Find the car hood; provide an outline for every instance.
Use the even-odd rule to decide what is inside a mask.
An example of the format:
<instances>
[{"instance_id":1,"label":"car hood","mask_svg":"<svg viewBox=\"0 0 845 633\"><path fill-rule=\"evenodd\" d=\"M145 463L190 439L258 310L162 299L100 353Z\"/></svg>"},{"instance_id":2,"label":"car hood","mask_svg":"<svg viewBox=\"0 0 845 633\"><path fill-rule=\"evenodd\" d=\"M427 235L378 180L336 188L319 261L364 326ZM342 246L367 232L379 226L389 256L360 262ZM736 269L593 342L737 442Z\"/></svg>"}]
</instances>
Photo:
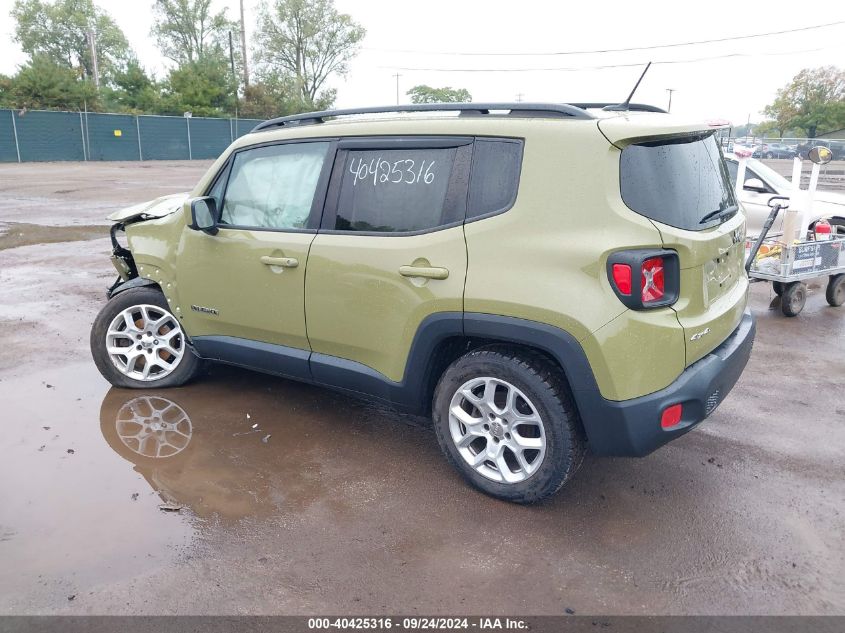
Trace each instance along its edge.
<instances>
[{"instance_id":1,"label":"car hood","mask_svg":"<svg viewBox=\"0 0 845 633\"><path fill-rule=\"evenodd\" d=\"M189 197L189 193L185 193L173 194L128 207L110 214L107 218L114 222L122 222L136 218L157 218L172 214L179 210Z\"/></svg>"}]
</instances>

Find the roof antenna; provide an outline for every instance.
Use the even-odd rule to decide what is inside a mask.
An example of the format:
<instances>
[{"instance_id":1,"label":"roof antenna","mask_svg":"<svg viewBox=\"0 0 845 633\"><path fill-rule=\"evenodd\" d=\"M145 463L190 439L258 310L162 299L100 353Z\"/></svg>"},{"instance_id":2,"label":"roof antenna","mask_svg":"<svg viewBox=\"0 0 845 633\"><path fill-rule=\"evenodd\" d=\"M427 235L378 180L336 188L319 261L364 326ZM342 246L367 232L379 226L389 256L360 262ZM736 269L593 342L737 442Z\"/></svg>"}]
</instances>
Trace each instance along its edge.
<instances>
[{"instance_id":1,"label":"roof antenna","mask_svg":"<svg viewBox=\"0 0 845 633\"><path fill-rule=\"evenodd\" d=\"M628 97L623 103L604 107L603 110L610 111L628 111L630 108L630 102L641 82L651 66L652 62L648 62L645 68Z\"/></svg>"}]
</instances>

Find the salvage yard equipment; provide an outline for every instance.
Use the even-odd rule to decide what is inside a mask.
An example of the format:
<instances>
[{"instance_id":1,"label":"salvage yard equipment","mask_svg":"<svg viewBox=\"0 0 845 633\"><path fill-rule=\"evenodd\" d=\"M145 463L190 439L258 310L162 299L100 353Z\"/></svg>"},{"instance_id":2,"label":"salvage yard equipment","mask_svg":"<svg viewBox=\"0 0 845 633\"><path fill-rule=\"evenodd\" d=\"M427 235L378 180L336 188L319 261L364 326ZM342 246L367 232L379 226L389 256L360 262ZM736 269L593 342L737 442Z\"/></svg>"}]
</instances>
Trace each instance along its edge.
<instances>
[{"instance_id":1,"label":"salvage yard equipment","mask_svg":"<svg viewBox=\"0 0 845 633\"><path fill-rule=\"evenodd\" d=\"M775 292L781 297L781 308L784 315L791 317L798 315L804 307L807 293L806 280L825 276L829 277L826 293L827 302L835 308L845 303L845 235L831 233L831 225L825 220L818 220L813 231L797 236L788 230L784 234L769 236L769 232L781 211L789 208L789 199L784 196L773 196L769 201L771 211L758 238L746 254L746 269L751 279L771 281ZM816 147L808 154L814 163L814 174L811 178L809 199L811 205L820 165L830 161L830 153L825 147ZM811 209L805 209L805 215L810 213Z\"/></svg>"}]
</instances>

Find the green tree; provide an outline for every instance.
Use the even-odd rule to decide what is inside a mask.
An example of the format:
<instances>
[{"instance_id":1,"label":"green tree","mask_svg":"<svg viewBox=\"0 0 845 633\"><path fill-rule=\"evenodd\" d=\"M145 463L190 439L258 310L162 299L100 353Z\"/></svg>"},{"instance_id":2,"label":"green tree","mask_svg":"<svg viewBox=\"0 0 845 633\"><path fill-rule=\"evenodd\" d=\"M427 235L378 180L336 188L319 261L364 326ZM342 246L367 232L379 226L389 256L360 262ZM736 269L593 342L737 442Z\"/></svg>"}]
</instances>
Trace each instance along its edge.
<instances>
[{"instance_id":1,"label":"green tree","mask_svg":"<svg viewBox=\"0 0 845 633\"><path fill-rule=\"evenodd\" d=\"M211 9L212 0L156 0L154 6L154 24L152 32L163 55L181 65L200 61L210 55L217 57L226 57L228 31L237 29L237 25L227 18L225 8L215 14Z\"/></svg>"},{"instance_id":2,"label":"green tree","mask_svg":"<svg viewBox=\"0 0 845 633\"><path fill-rule=\"evenodd\" d=\"M331 89L323 91L312 104L306 103L303 99L296 80L286 75L271 72L256 76L256 80L245 89L240 105L239 115L244 118L261 118L265 119L314 110L323 110L332 108L335 97L335 91Z\"/></svg>"},{"instance_id":3,"label":"green tree","mask_svg":"<svg viewBox=\"0 0 845 633\"><path fill-rule=\"evenodd\" d=\"M13 78L9 76L0 74L0 108L11 108L15 107L12 91L13 83Z\"/></svg>"},{"instance_id":4,"label":"green tree","mask_svg":"<svg viewBox=\"0 0 845 633\"><path fill-rule=\"evenodd\" d=\"M255 36L257 47L256 59L263 70L289 76L295 81L303 102L311 110L320 99L325 100L326 95L319 95L327 79L334 74L343 75L348 71L348 64L357 52L366 31L348 15L339 13L335 8L333 0L273 0L272 5L264 1L260 7L257 30Z\"/></svg>"},{"instance_id":5,"label":"green tree","mask_svg":"<svg viewBox=\"0 0 845 633\"><path fill-rule=\"evenodd\" d=\"M114 88L106 92L107 105L112 109L136 113L151 112L158 112L161 88L156 83L146 72L137 59L133 55L128 61L125 68L115 73L113 80Z\"/></svg>"},{"instance_id":6,"label":"green tree","mask_svg":"<svg viewBox=\"0 0 845 633\"><path fill-rule=\"evenodd\" d=\"M86 106L90 111L98 109L97 95L92 82L88 80L80 80L75 71L57 63L45 55L36 55L26 64L22 66L17 74L11 81L11 103L15 108L79 110Z\"/></svg>"},{"instance_id":7,"label":"green tree","mask_svg":"<svg viewBox=\"0 0 845 633\"><path fill-rule=\"evenodd\" d=\"M436 103L457 103L472 102L472 95L465 89L448 87L436 88L425 85L417 85L410 89L406 94L411 97L411 102L415 104Z\"/></svg>"},{"instance_id":8,"label":"green tree","mask_svg":"<svg viewBox=\"0 0 845 633\"><path fill-rule=\"evenodd\" d=\"M94 77L94 66L87 33L93 32L95 36L99 72L102 79L106 80L125 62L129 49L125 35L110 16L90 0L56 0L52 3L35 0L16 0L11 15L16 21L15 38L25 53L31 56L45 56L55 63L76 70L83 78L90 79Z\"/></svg>"},{"instance_id":9,"label":"green tree","mask_svg":"<svg viewBox=\"0 0 845 633\"><path fill-rule=\"evenodd\" d=\"M161 114L180 115L188 111L197 116L207 116L212 117L227 116L234 112L235 104L235 81L224 59L208 57L202 60L191 62L171 70L163 86L164 92L161 99Z\"/></svg>"},{"instance_id":10,"label":"green tree","mask_svg":"<svg viewBox=\"0 0 845 633\"><path fill-rule=\"evenodd\" d=\"M763 110L764 114L770 118L781 135L791 128L801 129L809 138L815 138L817 134L845 127L845 71L833 66L805 69L797 74L788 85L778 91L775 100Z\"/></svg>"}]
</instances>

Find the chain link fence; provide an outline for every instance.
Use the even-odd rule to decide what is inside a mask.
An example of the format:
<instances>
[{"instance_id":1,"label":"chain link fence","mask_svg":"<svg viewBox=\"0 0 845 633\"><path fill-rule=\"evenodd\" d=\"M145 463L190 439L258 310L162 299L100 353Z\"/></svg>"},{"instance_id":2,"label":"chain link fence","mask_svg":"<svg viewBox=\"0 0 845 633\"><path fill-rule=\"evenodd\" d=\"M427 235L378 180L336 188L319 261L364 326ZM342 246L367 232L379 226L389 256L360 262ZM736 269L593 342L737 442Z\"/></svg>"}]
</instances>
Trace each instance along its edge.
<instances>
[{"instance_id":1,"label":"chain link fence","mask_svg":"<svg viewBox=\"0 0 845 633\"><path fill-rule=\"evenodd\" d=\"M61 161L115 161L215 159L235 139L250 132L261 120L114 114L82 112L26 111L0 109L0 162Z\"/></svg>"}]
</instances>

